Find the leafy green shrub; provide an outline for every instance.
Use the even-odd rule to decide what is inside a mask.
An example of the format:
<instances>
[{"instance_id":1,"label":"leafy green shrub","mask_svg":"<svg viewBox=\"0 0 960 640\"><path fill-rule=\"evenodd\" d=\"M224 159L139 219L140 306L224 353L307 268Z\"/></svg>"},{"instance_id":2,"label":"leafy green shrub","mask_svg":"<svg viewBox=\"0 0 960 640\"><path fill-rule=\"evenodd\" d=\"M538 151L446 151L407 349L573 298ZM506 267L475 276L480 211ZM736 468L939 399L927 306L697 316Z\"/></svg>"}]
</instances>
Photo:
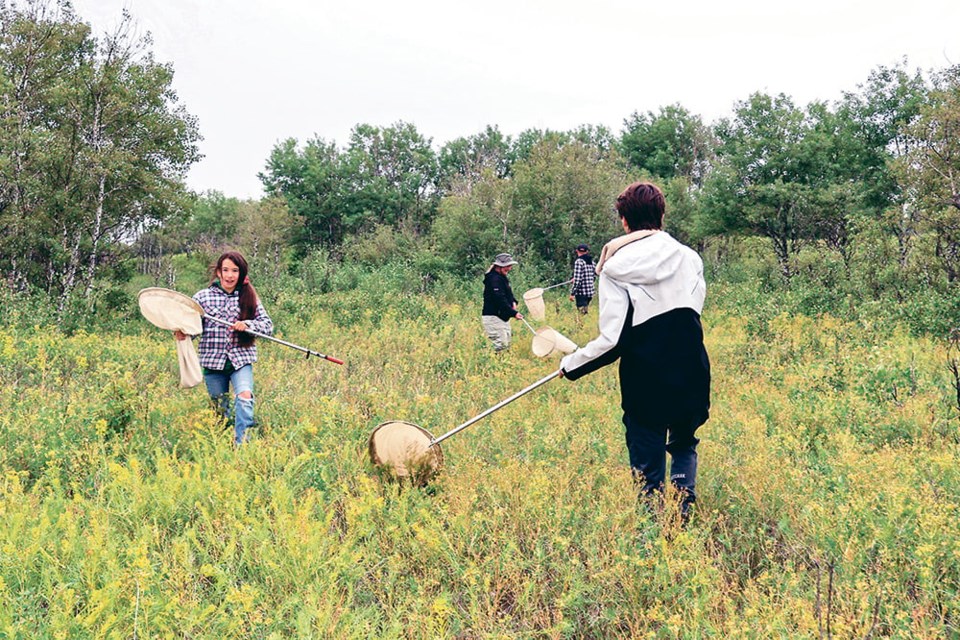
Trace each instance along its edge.
<instances>
[{"instance_id":1,"label":"leafy green shrub","mask_svg":"<svg viewBox=\"0 0 960 640\"><path fill-rule=\"evenodd\" d=\"M409 233L396 229L393 225L379 224L367 230L347 238L344 243L344 260L371 266L381 266L387 263L408 259L415 253L416 241Z\"/></svg>"}]
</instances>

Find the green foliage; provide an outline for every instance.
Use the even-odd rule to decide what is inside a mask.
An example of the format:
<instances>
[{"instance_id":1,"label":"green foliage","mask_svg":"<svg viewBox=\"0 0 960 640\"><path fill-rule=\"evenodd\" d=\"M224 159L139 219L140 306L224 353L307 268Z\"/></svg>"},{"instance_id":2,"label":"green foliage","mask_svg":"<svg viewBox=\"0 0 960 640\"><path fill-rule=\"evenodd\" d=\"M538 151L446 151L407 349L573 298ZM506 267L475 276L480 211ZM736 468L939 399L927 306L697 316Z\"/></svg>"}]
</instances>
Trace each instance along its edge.
<instances>
[{"instance_id":1,"label":"green foliage","mask_svg":"<svg viewBox=\"0 0 960 640\"><path fill-rule=\"evenodd\" d=\"M277 277L285 267L287 255L297 230L302 225L302 220L290 212L286 200L276 197L241 203L233 221L234 229L231 245L239 249L252 264L256 264L261 272Z\"/></svg>"},{"instance_id":2,"label":"green foliage","mask_svg":"<svg viewBox=\"0 0 960 640\"><path fill-rule=\"evenodd\" d=\"M271 153L265 172L260 175L268 194L286 199L292 213L304 219L301 250L318 245L337 247L348 234L361 232L370 224L384 224L396 227L405 226L417 233L425 232L432 221L436 206L437 159L428 139L422 136L412 124L400 122L383 128L361 123L353 129L347 148L341 150L320 138L309 140L301 151L294 139L288 139L277 145Z\"/></svg>"},{"instance_id":3,"label":"green foliage","mask_svg":"<svg viewBox=\"0 0 960 640\"><path fill-rule=\"evenodd\" d=\"M293 271L298 292L311 291L321 294L329 292L334 289L333 280L335 275L338 270L338 266L333 260L329 252L323 249L315 249L301 259L296 261Z\"/></svg>"},{"instance_id":4,"label":"green foliage","mask_svg":"<svg viewBox=\"0 0 960 640\"><path fill-rule=\"evenodd\" d=\"M526 152L526 159L514 163L510 179L499 179L488 173L467 195L450 195L443 199L432 235L438 251L453 258L459 271L466 273L482 271L499 251L510 251L521 258L524 264L541 268L555 279L569 270L573 247L582 242L598 247L617 232L611 204L628 179L615 158L607 158L595 147L576 142L562 142L560 138L547 138Z\"/></svg>"},{"instance_id":5,"label":"green foliage","mask_svg":"<svg viewBox=\"0 0 960 640\"><path fill-rule=\"evenodd\" d=\"M429 296L416 293L418 273L402 264L354 270L356 286L319 293L286 274L262 288L281 337L346 359L340 368L264 343L256 366L259 425L251 442L236 450L200 388L179 391L172 338L141 321L139 331L63 332L33 323L31 301L22 297L0 300L9 313L0 332L0 622L7 635L49 637L123 636L264 637L817 637L828 625L837 637L944 637L952 635L960 567L955 521L960 514L957 408L943 343L898 329L889 309L853 320L785 312L783 296L740 284L712 283L703 320L714 373L713 418L702 428L697 510L688 528L680 529L673 504L656 513L638 507L624 452L615 371L607 368L574 383L555 380L444 443L444 471L426 488L399 486L382 478L366 459L366 439L376 424L389 419L410 419L439 435L555 367L530 355L527 336L517 330L513 349L494 359L479 326L479 288L474 281L440 279ZM582 345L594 335L595 309L585 324L567 301L548 305L549 323ZM321 269L325 255L298 266Z\"/></svg>"},{"instance_id":6,"label":"green foliage","mask_svg":"<svg viewBox=\"0 0 960 640\"><path fill-rule=\"evenodd\" d=\"M609 236L618 234L616 217L611 214L612 204L625 183L625 176L615 162L598 158L591 147L576 142L559 146L546 141L532 149L527 160L516 164L510 188L511 206L516 216L512 231L516 245L522 247L524 254L554 268L560 274L570 266L572 248L582 241L600 247Z\"/></svg>"},{"instance_id":7,"label":"green foliage","mask_svg":"<svg viewBox=\"0 0 960 640\"><path fill-rule=\"evenodd\" d=\"M318 137L307 141L302 151L297 148L297 141L291 138L278 143L271 152L264 172L259 175L267 193L272 196L285 198L292 214L299 216L304 221L298 241L302 252L312 246L338 244L344 233L343 210L343 193L346 188L344 176L340 165L342 156L333 142L329 143Z\"/></svg>"},{"instance_id":8,"label":"green foliage","mask_svg":"<svg viewBox=\"0 0 960 640\"><path fill-rule=\"evenodd\" d=\"M431 232L431 237L437 254L450 260L460 274L475 273L481 271L489 265L492 257L510 247L512 222L508 187L509 183L487 171L466 195L448 195L440 202L438 215Z\"/></svg>"},{"instance_id":9,"label":"green foliage","mask_svg":"<svg viewBox=\"0 0 960 640\"><path fill-rule=\"evenodd\" d=\"M719 168L706 180L703 212L709 218L702 227L719 233L744 232L769 237L784 281L788 282L795 273L797 256L806 245L822 240L846 257L848 253L852 221L862 217L861 211L867 195L856 179L867 173L862 160L864 153L862 141L855 135L848 111L832 111L823 104L814 103L801 111L786 95L772 96L756 94L737 105L734 118L720 121L715 130L721 144L717 149Z\"/></svg>"},{"instance_id":10,"label":"green foliage","mask_svg":"<svg viewBox=\"0 0 960 640\"><path fill-rule=\"evenodd\" d=\"M709 169L716 144L709 130L698 116L691 114L679 104L661 108L657 114L651 112L641 115L637 111L624 121L624 129L619 141L620 153L630 164L663 180L681 177L694 184L700 185Z\"/></svg>"},{"instance_id":11,"label":"green foliage","mask_svg":"<svg viewBox=\"0 0 960 640\"><path fill-rule=\"evenodd\" d=\"M352 132L349 144L344 155L345 168L349 178L348 191L345 195L347 209L344 216L347 227L355 231L372 221L394 225L403 222L418 232L427 230L433 215L433 189L437 176L436 157L429 140L423 137L412 124L400 122L390 127L382 128L364 124L357 125Z\"/></svg>"},{"instance_id":12,"label":"green foliage","mask_svg":"<svg viewBox=\"0 0 960 640\"><path fill-rule=\"evenodd\" d=\"M470 190L474 184L481 180L486 172L490 172L497 178L507 177L510 166L510 136L504 136L496 126L487 126L483 132L467 137L460 137L446 143L440 150L438 159L439 165L440 185L445 192L456 193Z\"/></svg>"},{"instance_id":13,"label":"green foliage","mask_svg":"<svg viewBox=\"0 0 960 640\"><path fill-rule=\"evenodd\" d=\"M660 184L665 198L667 207L664 221L664 229L682 243L698 249L702 249L707 238L712 235L710 226L703 213L699 194L687 178L678 176Z\"/></svg>"},{"instance_id":14,"label":"green foliage","mask_svg":"<svg viewBox=\"0 0 960 640\"><path fill-rule=\"evenodd\" d=\"M868 203L875 209L882 210L888 206L902 204L905 193L897 178L891 162L905 155L913 145L908 130L919 115L921 106L926 100L928 87L919 69L911 72L904 61L891 67L881 65L871 71L866 81L858 87L859 91L846 93L839 109L853 126L853 134L863 142L858 165L864 180Z\"/></svg>"},{"instance_id":15,"label":"green foliage","mask_svg":"<svg viewBox=\"0 0 960 640\"><path fill-rule=\"evenodd\" d=\"M925 104L921 106L919 116L908 128L912 144L909 151L901 158L898 168L907 189L915 195L920 228L932 232L936 239L935 254L951 282L960 280L960 142L960 65L943 70L934 76L934 85Z\"/></svg>"},{"instance_id":16,"label":"green foliage","mask_svg":"<svg viewBox=\"0 0 960 640\"><path fill-rule=\"evenodd\" d=\"M167 218L184 206L183 173L197 158L197 123L179 104L171 88L173 69L153 60L149 39L137 36L130 16L125 13L115 31L99 38L92 35L89 26L79 20L68 4L34 0L25 4L0 7L0 174L0 269L17 289L37 288L59 297L58 308L62 313L75 291L87 302L104 265L109 265L132 235L144 227Z\"/></svg>"},{"instance_id":17,"label":"green foliage","mask_svg":"<svg viewBox=\"0 0 960 640\"><path fill-rule=\"evenodd\" d=\"M381 224L372 227L366 232L353 236L349 242L344 247L344 256L346 260L370 266L379 266L391 262L398 262L410 258L415 250L416 240L410 233L399 232L389 225Z\"/></svg>"},{"instance_id":18,"label":"green foliage","mask_svg":"<svg viewBox=\"0 0 960 640\"><path fill-rule=\"evenodd\" d=\"M240 199L228 197L218 191L209 191L198 196L195 200L191 209L189 219L183 223L183 227L175 226L170 231L181 239L188 238L196 245L221 246L231 243L237 228L237 220L241 204ZM181 246L181 250L189 248L186 246Z\"/></svg>"}]
</instances>

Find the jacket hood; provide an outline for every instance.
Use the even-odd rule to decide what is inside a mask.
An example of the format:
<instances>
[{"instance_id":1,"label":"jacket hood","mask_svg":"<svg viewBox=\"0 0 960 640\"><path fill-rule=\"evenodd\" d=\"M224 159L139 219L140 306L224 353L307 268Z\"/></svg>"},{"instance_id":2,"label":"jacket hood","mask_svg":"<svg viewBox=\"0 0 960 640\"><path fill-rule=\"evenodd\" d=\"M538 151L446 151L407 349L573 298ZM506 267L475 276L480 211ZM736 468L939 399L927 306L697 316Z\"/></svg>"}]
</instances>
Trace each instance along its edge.
<instances>
[{"instance_id":1,"label":"jacket hood","mask_svg":"<svg viewBox=\"0 0 960 640\"><path fill-rule=\"evenodd\" d=\"M660 231L621 247L604 262L603 273L615 280L623 283L644 286L659 284L675 277L684 261L689 259L690 250L678 242L665 232Z\"/></svg>"}]
</instances>

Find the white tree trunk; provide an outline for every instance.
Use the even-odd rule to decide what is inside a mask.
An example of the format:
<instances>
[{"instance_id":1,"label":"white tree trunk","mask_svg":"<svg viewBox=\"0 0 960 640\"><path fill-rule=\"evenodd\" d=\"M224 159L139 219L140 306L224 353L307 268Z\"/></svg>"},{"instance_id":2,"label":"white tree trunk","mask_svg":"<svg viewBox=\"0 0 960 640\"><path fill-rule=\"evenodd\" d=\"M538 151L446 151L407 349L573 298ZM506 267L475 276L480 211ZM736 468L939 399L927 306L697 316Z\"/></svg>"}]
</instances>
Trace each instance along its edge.
<instances>
[{"instance_id":1,"label":"white tree trunk","mask_svg":"<svg viewBox=\"0 0 960 640\"><path fill-rule=\"evenodd\" d=\"M85 277L86 283L84 294L84 299L89 300L91 293L98 260L98 256L99 242L102 235L104 202L105 204L106 191L105 187L106 179L106 175L101 175L99 179L97 203L95 210L95 214L92 231L92 245L86 273Z\"/></svg>"}]
</instances>

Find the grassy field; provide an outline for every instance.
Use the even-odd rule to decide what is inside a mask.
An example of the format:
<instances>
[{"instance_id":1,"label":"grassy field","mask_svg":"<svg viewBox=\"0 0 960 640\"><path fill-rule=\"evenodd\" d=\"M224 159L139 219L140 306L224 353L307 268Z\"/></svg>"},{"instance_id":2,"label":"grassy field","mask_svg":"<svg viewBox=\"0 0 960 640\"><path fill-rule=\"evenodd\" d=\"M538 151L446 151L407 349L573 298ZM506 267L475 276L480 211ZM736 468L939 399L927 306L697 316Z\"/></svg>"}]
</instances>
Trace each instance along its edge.
<instances>
[{"instance_id":1,"label":"grassy field","mask_svg":"<svg viewBox=\"0 0 960 640\"><path fill-rule=\"evenodd\" d=\"M704 318L714 377L712 418L701 430L698 508L689 527L680 529L674 509L655 514L638 507L626 461L615 366L576 382L555 380L443 443L446 468L427 488L400 487L379 477L366 458L366 439L377 424L390 418L415 422L439 435L557 368L557 359L539 360L530 353L530 336L520 324L512 351L494 358L480 326L476 301L358 290L321 296L274 295L266 301L282 338L344 358L342 368L265 342L256 371L259 427L251 442L237 450L208 406L204 389L179 390L173 339L144 322L122 331L70 334L19 319L0 324L0 629L7 638L157 637L478 638L947 638L960 636L960 456L957 401L945 342L835 319L779 315L763 320L707 305ZM597 310L582 324L559 293L547 308L549 323L582 345L594 334Z\"/></svg>"}]
</instances>

